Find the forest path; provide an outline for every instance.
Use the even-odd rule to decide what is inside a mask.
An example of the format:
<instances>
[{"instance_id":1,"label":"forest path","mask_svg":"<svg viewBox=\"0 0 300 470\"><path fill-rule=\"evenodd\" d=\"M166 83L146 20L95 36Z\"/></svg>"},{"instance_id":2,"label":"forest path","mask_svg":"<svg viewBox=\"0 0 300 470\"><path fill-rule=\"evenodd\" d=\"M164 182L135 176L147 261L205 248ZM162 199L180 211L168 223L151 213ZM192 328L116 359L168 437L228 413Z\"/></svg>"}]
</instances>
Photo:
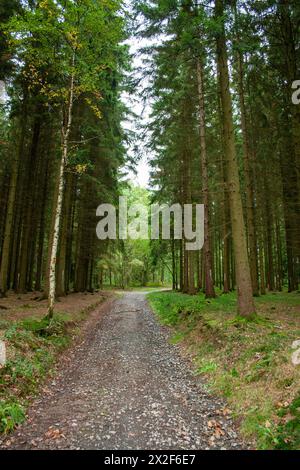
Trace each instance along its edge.
<instances>
[{"instance_id":1,"label":"forest path","mask_svg":"<svg viewBox=\"0 0 300 470\"><path fill-rule=\"evenodd\" d=\"M45 388L44 393L33 404L29 412L29 418L9 440L9 449L116 449L202 449L211 448L238 449L244 447L230 418L221 412L226 408L224 403L206 392L200 379L193 376L190 366L180 355L176 347L168 343L166 330L158 324L149 308L143 292L129 292L106 306L100 306L96 322L80 344L69 352L57 375Z\"/></svg>"}]
</instances>

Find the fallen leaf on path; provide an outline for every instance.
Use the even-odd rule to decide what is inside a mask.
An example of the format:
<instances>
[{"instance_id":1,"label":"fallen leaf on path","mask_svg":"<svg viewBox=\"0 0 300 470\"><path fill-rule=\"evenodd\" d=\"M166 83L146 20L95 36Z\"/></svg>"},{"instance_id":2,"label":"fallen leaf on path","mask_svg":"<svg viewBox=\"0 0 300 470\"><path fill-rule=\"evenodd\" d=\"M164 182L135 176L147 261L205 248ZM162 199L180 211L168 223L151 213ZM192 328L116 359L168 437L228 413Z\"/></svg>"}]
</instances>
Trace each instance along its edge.
<instances>
[{"instance_id":1,"label":"fallen leaf on path","mask_svg":"<svg viewBox=\"0 0 300 470\"><path fill-rule=\"evenodd\" d=\"M45 437L48 439L57 439L63 437L64 439L66 438L62 432L58 429L55 429L51 428L45 433Z\"/></svg>"},{"instance_id":2,"label":"fallen leaf on path","mask_svg":"<svg viewBox=\"0 0 300 470\"><path fill-rule=\"evenodd\" d=\"M218 427L215 429L214 436L218 439L225 435L225 433L222 429L221 427Z\"/></svg>"},{"instance_id":3,"label":"fallen leaf on path","mask_svg":"<svg viewBox=\"0 0 300 470\"><path fill-rule=\"evenodd\" d=\"M217 426L218 424L216 420L209 420L207 424L209 428L213 428Z\"/></svg>"},{"instance_id":4,"label":"fallen leaf on path","mask_svg":"<svg viewBox=\"0 0 300 470\"><path fill-rule=\"evenodd\" d=\"M220 423L218 421L214 420L209 420L207 424L210 429L213 429L214 433L213 435L214 437L212 438L216 438L218 439L225 435L225 433L222 428Z\"/></svg>"}]
</instances>

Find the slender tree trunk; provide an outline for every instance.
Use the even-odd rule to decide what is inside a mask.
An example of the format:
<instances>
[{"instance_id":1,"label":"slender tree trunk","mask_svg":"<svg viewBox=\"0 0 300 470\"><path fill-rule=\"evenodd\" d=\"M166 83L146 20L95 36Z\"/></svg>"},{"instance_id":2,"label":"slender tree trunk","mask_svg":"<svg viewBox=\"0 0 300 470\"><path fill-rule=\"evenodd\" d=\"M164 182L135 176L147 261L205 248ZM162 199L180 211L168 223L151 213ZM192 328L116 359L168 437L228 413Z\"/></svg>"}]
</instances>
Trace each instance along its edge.
<instances>
[{"instance_id":1,"label":"slender tree trunk","mask_svg":"<svg viewBox=\"0 0 300 470\"><path fill-rule=\"evenodd\" d=\"M34 121L33 131L29 157L28 160L27 167L25 170L27 173L25 183L26 199L26 203L24 207L25 211L22 215L24 219L21 241L21 250L19 264L19 274L18 293L26 293L28 286L28 280L30 248L31 241L35 243L35 235L36 221L34 215L34 210L35 201L34 199L37 175L37 166L39 145L40 137L41 125L40 106L37 106L35 110L36 114Z\"/></svg>"},{"instance_id":2,"label":"slender tree trunk","mask_svg":"<svg viewBox=\"0 0 300 470\"><path fill-rule=\"evenodd\" d=\"M217 58L223 116L225 140L226 169L227 181L229 193L232 234L234 247L236 278L238 293L238 314L244 317L251 317L255 312L253 297L251 276L247 248L247 243L240 187L239 175L235 144L230 86L224 22L224 15L223 0L216 0L215 5L216 18L222 21L222 25L217 35Z\"/></svg>"},{"instance_id":3,"label":"slender tree trunk","mask_svg":"<svg viewBox=\"0 0 300 470\"><path fill-rule=\"evenodd\" d=\"M225 172L225 164L223 152L222 151L221 158L221 165L222 197L222 207L221 211L222 215L221 217L222 227L223 251L223 293L227 294L230 292L231 286L230 260L231 254L230 250L231 244L231 230L230 213L228 191ZM225 148L225 136L223 118L221 103L220 97L218 100L218 114L220 123L221 131L221 138L222 148ZM218 95L221 95L220 90Z\"/></svg>"},{"instance_id":4,"label":"slender tree trunk","mask_svg":"<svg viewBox=\"0 0 300 470\"><path fill-rule=\"evenodd\" d=\"M176 268L175 249L175 245L174 232L173 230L171 243L172 261L172 290L175 291L176 289Z\"/></svg>"},{"instance_id":5,"label":"slender tree trunk","mask_svg":"<svg viewBox=\"0 0 300 470\"><path fill-rule=\"evenodd\" d=\"M283 197L283 203L285 228L287 260L288 276L288 292L296 291L298 288L298 283L296 267L299 261L297 261L297 244L299 243L298 234L299 227L297 225L297 179L295 167L291 153L291 148L289 140L285 139L281 144L280 159L280 167L282 183Z\"/></svg>"},{"instance_id":6,"label":"slender tree trunk","mask_svg":"<svg viewBox=\"0 0 300 470\"><path fill-rule=\"evenodd\" d=\"M48 308L48 318L51 319L54 313L54 306L56 291L56 271L58 247L62 210L64 186L64 172L68 157L68 150L69 138L72 122L72 116L74 97L74 85L75 79L73 70L70 82L69 97L66 124L63 123L62 128L62 150L59 174L59 180L57 200L56 200L54 229L49 270L49 285ZM73 55L72 62L73 68L75 64L75 53Z\"/></svg>"},{"instance_id":7,"label":"slender tree trunk","mask_svg":"<svg viewBox=\"0 0 300 470\"><path fill-rule=\"evenodd\" d=\"M273 242L273 216L271 207L269 203L269 191L267 190L265 194L266 208L266 235L267 233L266 241L266 245L268 258L267 265L267 286L270 291L275 291L274 274L274 265Z\"/></svg>"},{"instance_id":8,"label":"slender tree trunk","mask_svg":"<svg viewBox=\"0 0 300 470\"><path fill-rule=\"evenodd\" d=\"M7 171L4 171L0 176L0 186L2 189L2 193L0 197L0 265L1 267L2 251L2 247L4 238L5 222L6 215L9 195L10 185L11 171L9 175Z\"/></svg>"},{"instance_id":9,"label":"slender tree trunk","mask_svg":"<svg viewBox=\"0 0 300 470\"><path fill-rule=\"evenodd\" d=\"M216 297L213 281L212 270L212 258L210 236L210 201L209 194L208 171L208 165L206 145L206 132L205 109L204 87L203 74L203 67L200 57L197 60L197 77L199 101L199 124L200 138L201 160L202 181L202 185L204 209L204 248L205 279L205 293L207 298L212 298Z\"/></svg>"},{"instance_id":10,"label":"slender tree trunk","mask_svg":"<svg viewBox=\"0 0 300 470\"><path fill-rule=\"evenodd\" d=\"M249 142L247 117L244 92L244 66L242 53L238 50L236 55L237 59L238 90L241 118L241 124L243 139L243 155L246 201L246 215L247 223L248 243L250 259L250 265L253 293L255 296L259 296L257 265L257 257L255 221L254 206L253 181L251 174L251 154ZM240 40L238 36L236 40Z\"/></svg>"},{"instance_id":11,"label":"slender tree trunk","mask_svg":"<svg viewBox=\"0 0 300 470\"><path fill-rule=\"evenodd\" d=\"M202 250L197 252L197 287L199 292L203 291L202 290L203 285L202 278L202 266L203 252Z\"/></svg>"},{"instance_id":12,"label":"slender tree trunk","mask_svg":"<svg viewBox=\"0 0 300 470\"><path fill-rule=\"evenodd\" d=\"M23 107L23 115L21 127L21 132L18 151L18 157L14 159L13 163L9 189L4 234L4 239L2 247L2 255L0 273L0 296L5 296L8 288L8 278L9 268L10 250L14 217L14 213L16 196L19 162L21 158L24 147L25 136L26 134L27 112L26 104Z\"/></svg>"},{"instance_id":13,"label":"slender tree trunk","mask_svg":"<svg viewBox=\"0 0 300 470\"><path fill-rule=\"evenodd\" d=\"M45 175L43 185L43 192L42 197L40 217L39 228L38 246L37 255L36 271L35 284L35 288L38 292L42 290L42 283L43 261L44 248L45 232L45 215L47 199L48 185L49 167L49 161L46 162Z\"/></svg>"},{"instance_id":14,"label":"slender tree trunk","mask_svg":"<svg viewBox=\"0 0 300 470\"><path fill-rule=\"evenodd\" d=\"M186 141L186 148L184 148L183 156L185 164L185 185L184 183L185 203L188 204L192 204L192 184L191 171L192 173L191 164L191 154L190 131L190 103L188 100L188 103L184 103L185 107L183 112L184 120L184 125L186 129L187 138ZM184 258L185 270L185 292L191 295L195 295L196 293L194 274L194 255L193 251L187 251L185 247L186 241L188 240L184 239L184 244L185 254Z\"/></svg>"},{"instance_id":15,"label":"slender tree trunk","mask_svg":"<svg viewBox=\"0 0 300 470\"><path fill-rule=\"evenodd\" d=\"M56 294L58 297L66 295L66 280L67 258L67 241L69 228L71 220L71 210L70 212L73 179L71 174L67 174L65 181L65 187L63 209L63 216L61 226L60 238L59 255L58 267L57 271Z\"/></svg>"},{"instance_id":16,"label":"slender tree trunk","mask_svg":"<svg viewBox=\"0 0 300 470\"><path fill-rule=\"evenodd\" d=\"M72 202L70 210L71 212L70 221L71 219L71 224L68 235L67 246L67 252L66 259L67 257L66 266L66 292L69 292L71 287L71 283L74 283L73 274L72 253L74 236L75 226L76 204L76 198L77 178L74 178L73 182L72 195Z\"/></svg>"},{"instance_id":17,"label":"slender tree trunk","mask_svg":"<svg viewBox=\"0 0 300 470\"><path fill-rule=\"evenodd\" d=\"M179 285L180 291L183 291L184 289L184 264L183 247L183 243L185 243L181 240L179 241L180 245L180 255L179 253L180 261L180 278Z\"/></svg>"},{"instance_id":18,"label":"slender tree trunk","mask_svg":"<svg viewBox=\"0 0 300 470\"><path fill-rule=\"evenodd\" d=\"M4 241L2 247L2 254L0 274L0 297L5 297L8 287L8 279L9 263L10 253L11 235L13 222L14 212L14 207L16 192L16 187L18 171L18 163L17 158L13 163L12 173L10 179L9 197L8 198L6 218L5 224L4 237Z\"/></svg>"},{"instance_id":19,"label":"slender tree trunk","mask_svg":"<svg viewBox=\"0 0 300 470\"><path fill-rule=\"evenodd\" d=\"M276 234L276 247L277 259L276 280L276 290L281 291L282 291L283 274L282 263L282 251L281 242L280 223L280 219L278 214L277 213L275 226Z\"/></svg>"},{"instance_id":20,"label":"slender tree trunk","mask_svg":"<svg viewBox=\"0 0 300 470\"><path fill-rule=\"evenodd\" d=\"M264 252L263 234L261 233L259 241L259 258L260 278L260 290L262 295L265 295L266 293L265 271Z\"/></svg>"}]
</instances>

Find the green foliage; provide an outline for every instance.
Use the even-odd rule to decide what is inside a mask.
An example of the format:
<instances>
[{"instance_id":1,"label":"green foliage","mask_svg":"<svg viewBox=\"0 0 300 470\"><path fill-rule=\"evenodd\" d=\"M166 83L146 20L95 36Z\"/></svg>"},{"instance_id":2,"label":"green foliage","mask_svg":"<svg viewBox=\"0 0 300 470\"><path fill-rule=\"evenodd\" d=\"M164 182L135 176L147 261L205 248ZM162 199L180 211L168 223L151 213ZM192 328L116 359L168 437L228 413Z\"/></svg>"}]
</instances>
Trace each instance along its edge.
<instances>
[{"instance_id":1,"label":"green foliage","mask_svg":"<svg viewBox=\"0 0 300 470\"><path fill-rule=\"evenodd\" d=\"M44 98L45 103L55 105L63 105L68 101L70 76L74 74L76 85L75 95L79 96L83 93L92 93L93 99L87 97L88 103L96 115L100 117L100 112L98 105L102 97L102 90L107 69L114 70L125 48L120 46L120 42L123 38L123 20L117 13L120 7L120 2L116 0L104 3L99 1L87 0L83 2L45 0L41 2L34 8L25 8L21 14L13 16L5 25L5 31L8 36L12 51L18 58L22 67L21 73L27 82L30 90Z\"/></svg>"},{"instance_id":2,"label":"green foliage","mask_svg":"<svg viewBox=\"0 0 300 470\"><path fill-rule=\"evenodd\" d=\"M0 433L6 434L10 432L17 426L22 423L25 419L25 411L23 406L18 403L10 402L4 402L0 401Z\"/></svg>"},{"instance_id":3,"label":"green foliage","mask_svg":"<svg viewBox=\"0 0 300 470\"><path fill-rule=\"evenodd\" d=\"M206 361L208 362L203 361L203 365L197 369L197 372L200 374L205 374L213 372L217 370L218 366L216 363L211 361Z\"/></svg>"},{"instance_id":4,"label":"green foliage","mask_svg":"<svg viewBox=\"0 0 300 470\"><path fill-rule=\"evenodd\" d=\"M171 292L162 292L160 293L152 293L148 296L152 306L164 324L174 326L187 319L191 323L198 318L202 316L205 312L222 311L226 314L235 310L236 304L236 297L234 293L219 296L215 299L209 300L206 299L204 294L200 293L195 296ZM216 328L219 322L213 318L208 318L205 325L209 328Z\"/></svg>"},{"instance_id":5,"label":"green foliage","mask_svg":"<svg viewBox=\"0 0 300 470\"><path fill-rule=\"evenodd\" d=\"M15 230L24 233L29 225L26 220L31 218L30 235L25 237L27 248L18 244L10 229L12 240L17 260L25 258L23 274L19 273L18 277L20 285L29 271L33 272L31 282L43 290L45 286L51 223L61 150L62 135L65 134L71 94L71 84L74 78L74 95L68 153L65 164L65 201L69 190L72 186L69 203L76 207L74 224L70 222L72 210L64 217L68 232L61 230L61 239L68 237L79 249L71 251L66 271L72 271L71 266L76 266L76 272L70 276L69 285L63 287L67 292L75 286L77 291L92 290L99 285L96 272L97 261L111 249L105 242L100 244L95 238L96 208L102 202L116 202L119 191L120 167L125 164L125 145L129 144L127 133L121 124L128 110L120 97L129 80L123 75L130 70L128 48L125 43L126 27L122 0L49 0L16 2L12 0L9 6L0 7L0 52L1 72L6 64L8 72L7 79L8 102L6 108L0 107L0 178L1 192L6 198L1 211L1 237L3 241L5 221L7 217L7 199L12 187L16 187L15 198L26 193L27 204ZM38 238L42 250L40 264L38 256L34 256L34 265L29 269L29 245ZM11 176L15 168L22 177L17 179L16 185L11 184ZM43 232L38 236L41 217L43 218ZM33 280L39 271L41 276L37 282ZM24 291L26 287L13 286L20 291ZM82 258L90 260L90 264L81 262ZM57 280L59 277L59 266L57 266ZM42 331L44 325L36 325ZM38 251L37 243L32 249ZM43 332L50 335L49 328ZM22 308L31 308L29 303Z\"/></svg>"},{"instance_id":6,"label":"green foliage","mask_svg":"<svg viewBox=\"0 0 300 470\"><path fill-rule=\"evenodd\" d=\"M141 239L133 240L129 238L126 240L119 240L115 246L116 249L108 252L98 263L98 268L102 270L103 274L110 277L110 279L114 285L124 288L137 287L156 287L170 282L170 275L166 266L164 257L153 251L153 243L148 239ZM127 198L128 209L134 205L141 205L148 208L150 215L150 205L152 192L146 189L136 186L132 184L128 184L122 191L122 196ZM164 271L164 279L155 280L162 270ZM128 217L128 225L134 221L134 217Z\"/></svg>"},{"instance_id":7,"label":"green foliage","mask_svg":"<svg viewBox=\"0 0 300 470\"><path fill-rule=\"evenodd\" d=\"M289 406L278 411L278 415L282 417L282 421L277 428L275 435L276 439L276 443L275 448L279 450L300 450L300 395L298 395Z\"/></svg>"},{"instance_id":8,"label":"green foliage","mask_svg":"<svg viewBox=\"0 0 300 470\"><path fill-rule=\"evenodd\" d=\"M170 343L172 344L176 344L181 342L184 338L185 337L185 333L183 332L177 332L176 334L172 335L171 340L170 338Z\"/></svg>"}]
</instances>

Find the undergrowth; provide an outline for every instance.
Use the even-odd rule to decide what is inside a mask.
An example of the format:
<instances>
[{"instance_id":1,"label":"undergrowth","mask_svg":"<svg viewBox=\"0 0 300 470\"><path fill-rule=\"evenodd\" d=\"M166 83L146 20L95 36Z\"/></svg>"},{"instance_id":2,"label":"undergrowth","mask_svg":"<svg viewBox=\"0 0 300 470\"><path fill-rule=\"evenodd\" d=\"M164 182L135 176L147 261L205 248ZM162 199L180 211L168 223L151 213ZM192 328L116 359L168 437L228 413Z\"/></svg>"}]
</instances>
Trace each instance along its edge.
<instances>
[{"instance_id":1,"label":"undergrowth","mask_svg":"<svg viewBox=\"0 0 300 470\"><path fill-rule=\"evenodd\" d=\"M76 312L76 321L69 314L57 313L51 321L46 319L28 318L13 322L5 320L0 320L0 339L5 341L8 357L5 366L0 369L0 433L6 434L10 432L25 420L26 409L30 401L38 392L47 375L51 374L58 354L69 345L72 339L77 332L80 321L86 318L87 313L94 308L96 304L80 312Z\"/></svg>"},{"instance_id":2,"label":"undergrowth","mask_svg":"<svg viewBox=\"0 0 300 470\"><path fill-rule=\"evenodd\" d=\"M195 373L205 376L210 390L226 397L233 414L242 422L241 430L245 438L254 439L259 449L300 449L300 369L291 364L291 343L300 337L299 304L300 294L271 293L256 299L257 313L250 321L236 316L236 297L234 293L219 296L215 299L206 299L203 294L192 296L171 292L156 292L148 295L151 306L163 324L172 328L173 333L171 343L182 343L192 356L195 364Z\"/></svg>"}]
</instances>

